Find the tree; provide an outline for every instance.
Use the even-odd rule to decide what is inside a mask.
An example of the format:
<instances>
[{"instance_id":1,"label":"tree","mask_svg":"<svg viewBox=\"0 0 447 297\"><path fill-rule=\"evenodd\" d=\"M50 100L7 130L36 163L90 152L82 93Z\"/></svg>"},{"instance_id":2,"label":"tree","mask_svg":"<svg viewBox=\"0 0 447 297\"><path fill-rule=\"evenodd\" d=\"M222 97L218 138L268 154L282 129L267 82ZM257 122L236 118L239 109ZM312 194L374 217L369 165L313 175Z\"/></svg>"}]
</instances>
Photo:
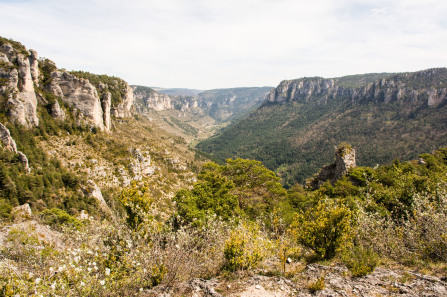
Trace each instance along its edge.
<instances>
[{"instance_id":1,"label":"tree","mask_svg":"<svg viewBox=\"0 0 447 297\"><path fill-rule=\"evenodd\" d=\"M233 182L222 176L218 172L210 171L207 172L202 172L200 176L201 180L194 185L192 190L183 189L178 192L174 198L177 206L178 215L187 223L191 223L194 225L202 225L209 215L215 215L226 221L241 214L237 198L230 192L234 187Z\"/></svg>"}]
</instances>

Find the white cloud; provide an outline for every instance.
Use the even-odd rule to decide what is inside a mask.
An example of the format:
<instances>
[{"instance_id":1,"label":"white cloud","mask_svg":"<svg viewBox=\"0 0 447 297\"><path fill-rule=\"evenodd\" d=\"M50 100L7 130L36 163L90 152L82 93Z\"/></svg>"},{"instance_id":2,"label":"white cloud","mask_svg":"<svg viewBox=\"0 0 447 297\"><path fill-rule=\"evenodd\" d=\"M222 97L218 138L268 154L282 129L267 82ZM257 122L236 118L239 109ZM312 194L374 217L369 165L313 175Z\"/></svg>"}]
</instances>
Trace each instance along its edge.
<instances>
[{"instance_id":1,"label":"white cloud","mask_svg":"<svg viewBox=\"0 0 447 297\"><path fill-rule=\"evenodd\" d=\"M446 2L439 0L420 1L350 0L335 1L325 0L308 1L278 0L186 0L148 1L141 0L119 1L115 0L75 1L45 0L0 1L0 35L18 40L28 47L36 49L41 55L51 58L61 67L120 76L130 83L154 86L204 88L275 85L283 79L317 75L329 77L356 73L410 71L432 67L446 66L447 38Z\"/></svg>"}]
</instances>

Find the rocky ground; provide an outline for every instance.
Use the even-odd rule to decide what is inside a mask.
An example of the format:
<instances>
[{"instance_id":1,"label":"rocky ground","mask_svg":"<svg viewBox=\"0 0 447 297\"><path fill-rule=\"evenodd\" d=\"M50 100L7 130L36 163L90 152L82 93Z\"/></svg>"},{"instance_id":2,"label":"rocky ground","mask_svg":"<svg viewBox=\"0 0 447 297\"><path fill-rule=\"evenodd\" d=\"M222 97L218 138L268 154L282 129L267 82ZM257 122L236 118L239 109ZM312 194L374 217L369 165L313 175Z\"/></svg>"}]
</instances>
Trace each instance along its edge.
<instances>
[{"instance_id":1,"label":"rocky ground","mask_svg":"<svg viewBox=\"0 0 447 297\"><path fill-rule=\"evenodd\" d=\"M295 275L291 280L278 276L251 275L231 280L221 279L213 279L209 280L195 279L169 293L163 293L162 288L148 292L146 296L188 296L201 297L208 296L217 297L221 296L242 297L268 297L291 296L323 296L327 297L350 296L401 296L410 297L423 296L428 297L447 296L447 283L445 277L437 277L407 270L399 269L376 268L374 272L364 277L350 277L347 269L344 265L325 266L317 264L308 264L303 271ZM323 276L324 284L323 289L312 291L311 286Z\"/></svg>"}]
</instances>

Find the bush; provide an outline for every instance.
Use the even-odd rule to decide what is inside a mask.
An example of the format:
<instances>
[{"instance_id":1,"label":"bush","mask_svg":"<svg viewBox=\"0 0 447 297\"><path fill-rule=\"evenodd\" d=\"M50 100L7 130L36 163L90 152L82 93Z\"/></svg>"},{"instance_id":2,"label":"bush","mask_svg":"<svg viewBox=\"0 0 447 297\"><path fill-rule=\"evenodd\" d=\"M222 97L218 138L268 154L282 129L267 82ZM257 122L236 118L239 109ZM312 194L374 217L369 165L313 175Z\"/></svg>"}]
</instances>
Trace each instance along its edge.
<instances>
[{"instance_id":1,"label":"bush","mask_svg":"<svg viewBox=\"0 0 447 297\"><path fill-rule=\"evenodd\" d=\"M143 223L147 223L151 218L150 211L153 200L150 196L150 190L148 184L144 182L140 185L135 181L133 181L130 186L123 189L121 193L120 200L123 204L125 208L127 215L127 223L131 228L136 229Z\"/></svg>"},{"instance_id":2,"label":"bush","mask_svg":"<svg viewBox=\"0 0 447 297\"><path fill-rule=\"evenodd\" d=\"M319 259L329 259L335 256L336 252L348 247L351 243L352 236L351 221L352 214L348 207L342 206L337 206L332 203L328 202L319 201L317 205L304 212L298 212L292 225L292 229L297 239L298 243L312 250Z\"/></svg>"},{"instance_id":3,"label":"bush","mask_svg":"<svg viewBox=\"0 0 447 297\"><path fill-rule=\"evenodd\" d=\"M195 184L192 190L180 190L173 199L177 204L177 208L178 214L183 221L187 223L191 223L195 226L203 225L207 217L211 215L215 215L224 221L228 221L234 217L239 217L241 213L236 196L235 196L229 192L234 188L233 183L216 172L210 172L203 176L201 181Z\"/></svg>"},{"instance_id":4,"label":"bush","mask_svg":"<svg viewBox=\"0 0 447 297\"><path fill-rule=\"evenodd\" d=\"M230 236L225 242L224 254L226 262L226 268L231 271L235 271L241 269L249 269L254 268L267 256L270 246L270 242L268 239L264 239L261 233L259 226L255 223L250 223L244 222L231 232Z\"/></svg>"},{"instance_id":5,"label":"bush","mask_svg":"<svg viewBox=\"0 0 447 297\"><path fill-rule=\"evenodd\" d=\"M355 246L345 253L343 255L342 259L345 264L351 272L351 275L355 277L368 275L366 274L373 272L378 263L378 256L373 250L369 248L365 248L361 246Z\"/></svg>"},{"instance_id":6,"label":"bush","mask_svg":"<svg viewBox=\"0 0 447 297\"><path fill-rule=\"evenodd\" d=\"M72 216L63 210L57 208L53 208L51 209L47 209L41 212L40 215L44 223L50 225L54 227L59 227L63 225L65 225L73 227L77 229L78 229L83 225L81 221Z\"/></svg>"},{"instance_id":7,"label":"bush","mask_svg":"<svg viewBox=\"0 0 447 297\"><path fill-rule=\"evenodd\" d=\"M310 293L314 293L316 292L324 289L325 285L324 280L325 282L325 277L323 276L322 275L319 279L314 282L308 284L308 289L312 292Z\"/></svg>"},{"instance_id":8,"label":"bush","mask_svg":"<svg viewBox=\"0 0 447 297\"><path fill-rule=\"evenodd\" d=\"M407 214L408 219L402 218L393 220L389 217L382 217L378 214L374 213L361 213L356 238L363 246L369 247L379 254L405 264L429 260L432 261L447 261L447 234L445 226L447 226L447 194L445 189L446 185L440 185L438 189L434 193L428 194L415 194L413 197L412 212Z\"/></svg>"}]
</instances>

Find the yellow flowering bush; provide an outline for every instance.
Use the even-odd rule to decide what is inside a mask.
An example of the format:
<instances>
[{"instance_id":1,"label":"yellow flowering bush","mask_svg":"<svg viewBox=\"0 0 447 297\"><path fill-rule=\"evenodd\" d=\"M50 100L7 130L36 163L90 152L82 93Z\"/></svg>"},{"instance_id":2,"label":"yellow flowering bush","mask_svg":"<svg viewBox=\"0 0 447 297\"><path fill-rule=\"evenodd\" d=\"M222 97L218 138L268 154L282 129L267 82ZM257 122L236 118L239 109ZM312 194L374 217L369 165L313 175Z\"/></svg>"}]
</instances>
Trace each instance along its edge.
<instances>
[{"instance_id":1,"label":"yellow flowering bush","mask_svg":"<svg viewBox=\"0 0 447 297\"><path fill-rule=\"evenodd\" d=\"M336 252L350 245L352 238L352 230L351 226L352 216L351 210L345 206L340 206L330 202L319 201L317 205L304 212L298 212L292 225L292 229L295 234L297 241L305 247L313 251L318 258L323 259L329 259L335 256Z\"/></svg>"},{"instance_id":2,"label":"yellow flowering bush","mask_svg":"<svg viewBox=\"0 0 447 297\"><path fill-rule=\"evenodd\" d=\"M267 255L271 245L271 243L267 238L263 238L263 235L258 224L251 222L243 222L231 232L229 238L225 241L224 254L226 262L226 266L229 270L234 271L240 269L248 269L255 268Z\"/></svg>"}]
</instances>

